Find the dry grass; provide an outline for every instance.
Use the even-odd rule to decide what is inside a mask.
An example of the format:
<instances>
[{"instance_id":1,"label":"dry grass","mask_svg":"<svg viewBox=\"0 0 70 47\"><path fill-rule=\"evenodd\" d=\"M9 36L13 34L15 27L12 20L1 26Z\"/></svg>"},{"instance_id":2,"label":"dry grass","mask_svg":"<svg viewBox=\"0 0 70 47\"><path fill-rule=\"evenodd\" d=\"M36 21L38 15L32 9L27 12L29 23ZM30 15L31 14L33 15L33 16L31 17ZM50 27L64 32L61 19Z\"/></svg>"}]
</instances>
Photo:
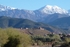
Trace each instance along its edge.
<instances>
[{"instance_id":1,"label":"dry grass","mask_svg":"<svg viewBox=\"0 0 70 47\"><path fill-rule=\"evenodd\" d=\"M45 30L37 29L16 29L24 33L30 34L33 35L44 35L52 33L51 32L47 30L43 29Z\"/></svg>"}]
</instances>

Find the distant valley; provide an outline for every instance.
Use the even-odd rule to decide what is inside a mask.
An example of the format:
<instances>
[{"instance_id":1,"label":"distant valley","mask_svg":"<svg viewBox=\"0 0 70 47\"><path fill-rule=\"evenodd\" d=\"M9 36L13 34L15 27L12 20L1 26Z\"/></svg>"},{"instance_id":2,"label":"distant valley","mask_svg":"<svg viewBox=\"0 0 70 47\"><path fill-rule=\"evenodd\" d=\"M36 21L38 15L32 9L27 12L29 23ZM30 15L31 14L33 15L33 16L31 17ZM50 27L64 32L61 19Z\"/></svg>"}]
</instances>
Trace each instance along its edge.
<instances>
[{"instance_id":1,"label":"distant valley","mask_svg":"<svg viewBox=\"0 0 70 47\"><path fill-rule=\"evenodd\" d=\"M66 30L70 30L70 24L69 20L70 22L70 17L63 17L65 18L61 18L54 20L55 21L48 23L51 25L61 28Z\"/></svg>"}]
</instances>

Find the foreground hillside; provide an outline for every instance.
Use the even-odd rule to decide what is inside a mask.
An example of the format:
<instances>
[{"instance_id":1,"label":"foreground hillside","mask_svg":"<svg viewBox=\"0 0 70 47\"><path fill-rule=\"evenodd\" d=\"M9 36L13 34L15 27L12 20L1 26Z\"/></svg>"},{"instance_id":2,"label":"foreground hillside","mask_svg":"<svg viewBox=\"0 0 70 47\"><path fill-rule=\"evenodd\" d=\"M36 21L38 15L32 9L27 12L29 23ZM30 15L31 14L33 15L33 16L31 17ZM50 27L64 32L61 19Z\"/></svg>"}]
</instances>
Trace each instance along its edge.
<instances>
[{"instance_id":1,"label":"foreground hillside","mask_svg":"<svg viewBox=\"0 0 70 47\"><path fill-rule=\"evenodd\" d=\"M47 34L51 34L51 32L47 30L43 29L17 29L18 31L31 35L37 35L46 36Z\"/></svg>"},{"instance_id":2,"label":"foreground hillside","mask_svg":"<svg viewBox=\"0 0 70 47\"><path fill-rule=\"evenodd\" d=\"M24 32L20 32L20 31L14 28L10 28L2 29L0 27L0 47L59 47L57 46L62 47L70 47L70 35L60 34L46 34L45 36L41 35L34 35L26 34L24 30Z\"/></svg>"}]
</instances>

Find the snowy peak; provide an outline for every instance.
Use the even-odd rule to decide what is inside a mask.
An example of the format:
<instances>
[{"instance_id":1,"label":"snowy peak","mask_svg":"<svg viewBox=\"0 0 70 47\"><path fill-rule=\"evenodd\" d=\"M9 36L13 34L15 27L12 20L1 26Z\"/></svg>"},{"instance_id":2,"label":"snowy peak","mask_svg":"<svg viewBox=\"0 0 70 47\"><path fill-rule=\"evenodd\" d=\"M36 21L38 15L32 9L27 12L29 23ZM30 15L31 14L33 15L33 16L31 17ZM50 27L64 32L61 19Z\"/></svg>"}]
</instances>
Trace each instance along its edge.
<instances>
[{"instance_id":1,"label":"snowy peak","mask_svg":"<svg viewBox=\"0 0 70 47\"><path fill-rule=\"evenodd\" d=\"M43 12L41 13L52 14L54 13L65 14L69 12L67 11L66 10L61 8L57 6L55 6L47 5L39 9L39 11Z\"/></svg>"},{"instance_id":2,"label":"snowy peak","mask_svg":"<svg viewBox=\"0 0 70 47\"><path fill-rule=\"evenodd\" d=\"M39 9L40 12L48 14L52 14L56 13L63 14L67 14L69 12L67 11L66 10L61 8L57 6L56 6L47 5ZM12 10L17 9L12 7L2 5L0 5L0 11ZM32 14L34 12L32 11L26 11Z\"/></svg>"},{"instance_id":3,"label":"snowy peak","mask_svg":"<svg viewBox=\"0 0 70 47\"><path fill-rule=\"evenodd\" d=\"M15 8L7 6L0 5L0 11L12 10L17 8Z\"/></svg>"}]
</instances>

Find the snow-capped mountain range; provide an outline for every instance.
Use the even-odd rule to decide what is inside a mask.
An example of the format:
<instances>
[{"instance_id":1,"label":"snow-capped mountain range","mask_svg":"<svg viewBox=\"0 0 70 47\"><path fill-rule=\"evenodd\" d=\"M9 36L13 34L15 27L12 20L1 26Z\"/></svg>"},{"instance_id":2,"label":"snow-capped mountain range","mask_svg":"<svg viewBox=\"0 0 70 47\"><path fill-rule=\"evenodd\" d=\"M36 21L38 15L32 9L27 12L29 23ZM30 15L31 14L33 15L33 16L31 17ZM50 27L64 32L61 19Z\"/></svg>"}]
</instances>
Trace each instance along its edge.
<instances>
[{"instance_id":1,"label":"snow-capped mountain range","mask_svg":"<svg viewBox=\"0 0 70 47\"><path fill-rule=\"evenodd\" d=\"M0 5L0 11L12 10L17 8L15 8L7 6Z\"/></svg>"},{"instance_id":2,"label":"snow-capped mountain range","mask_svg":"<svg viewBox=\"0 0 70 47\"><path fill-rule=\"evenodd\" d=\"M40 9L39 10L44 13L51 14L57 13L61 14L65 14L69 12L68 11L57 6L45 5L47 6L45 6Z\"/></svg>"},{"instance_id":3,"label":"snow-capped mountain range","mask_svg":"<svg viewBox=\"0 0 70 47\"><path fill-rule=\"evenodd\" d=\"M55 5L54 6L48 5L47 5L43 7L38 10L42 12L42 13L51 14L57 13L62 14L68 13L68 11L59 7ZM17 9L17 8L6 6L0 5L0 11L12 10ZM30 13L31 13L31 12L30 11Z\"/></svg>"},{"instance_id":4,"label":"snow-capped mountain range","mask_svg":"<svg viewBox=\"0 0 70 47\"><path fill-rule=\"evenodd\" d=\"M66 17L70 16L69 11L68 11L57 6L55 6L47 5L37 10L32 10L34 11L31 10L19 9L7 6L0 5L0 16L6 16L16 18L21 18L33 20L33 21L46 23L50 22L59 18Z\"/></svg>"}]
</instances>

